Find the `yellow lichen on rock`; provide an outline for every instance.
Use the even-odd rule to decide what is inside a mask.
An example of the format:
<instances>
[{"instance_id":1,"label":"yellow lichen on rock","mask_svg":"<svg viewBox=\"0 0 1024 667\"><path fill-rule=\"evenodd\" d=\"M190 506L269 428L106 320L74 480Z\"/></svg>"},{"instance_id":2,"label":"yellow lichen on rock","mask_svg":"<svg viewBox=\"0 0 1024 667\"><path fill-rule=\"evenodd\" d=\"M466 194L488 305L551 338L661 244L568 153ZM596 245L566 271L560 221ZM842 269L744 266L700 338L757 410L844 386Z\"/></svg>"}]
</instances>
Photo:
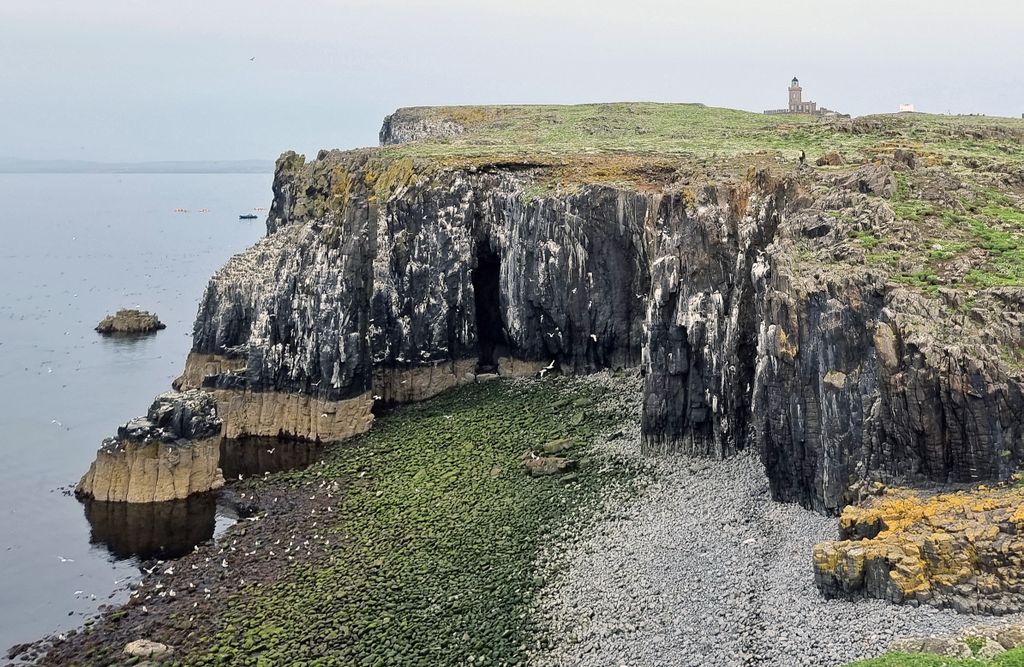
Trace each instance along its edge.
<instances>
[{"instance_id":1,"label":"yellow lichen on rock","mask_svg":"<svg viewBox=\"0 0 1024 667\"><path fill-rule=\"evenodd\" d=\"M998 614L1019 610L1024 604L1024 543L1020 528L1024 526L1024 490L1006 487L997 489L979 488L954 493L929 495L905 490L890 491L883 496L869 499L861 506L848 506L839 518L841 540L816 544L813 553L816 582L825 595L832 597L874 597L899 602L923 603Z\"/></svg>"}]
</instances>

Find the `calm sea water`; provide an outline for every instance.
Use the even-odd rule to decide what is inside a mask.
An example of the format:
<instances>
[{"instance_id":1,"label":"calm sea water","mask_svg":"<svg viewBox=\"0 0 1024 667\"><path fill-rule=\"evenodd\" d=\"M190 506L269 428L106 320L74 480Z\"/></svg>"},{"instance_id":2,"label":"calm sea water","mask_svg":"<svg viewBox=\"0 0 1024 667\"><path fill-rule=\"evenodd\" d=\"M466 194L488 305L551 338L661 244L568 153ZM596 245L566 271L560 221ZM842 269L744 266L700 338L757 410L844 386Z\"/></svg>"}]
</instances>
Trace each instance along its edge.
<instances>
[{"instance_id":1,"label":"calm sea water","mask_svg":"<svg viewBox=\"0 0 1024 667\"><path fill-rule=\"evenodd\" d=\"M215 509L211 499L146 509L81 503L67 493L88 467L102 438L133 416L144 414L154 396L169 389L171 380L181 371L199 298L211 274L228 258L262 237L264 214L254 221L239 221L238 215L269 204L271 175L0 175L0 369L0 656L12 644L34 640L48 633L77 626L101 604L123 598L125 581L138 575L139 557L170 555L212 534ZM139 339L107 339L92 331L100 318L120 307L139 307L157 312L167 329Z\"/></svg>"}]
</instances>

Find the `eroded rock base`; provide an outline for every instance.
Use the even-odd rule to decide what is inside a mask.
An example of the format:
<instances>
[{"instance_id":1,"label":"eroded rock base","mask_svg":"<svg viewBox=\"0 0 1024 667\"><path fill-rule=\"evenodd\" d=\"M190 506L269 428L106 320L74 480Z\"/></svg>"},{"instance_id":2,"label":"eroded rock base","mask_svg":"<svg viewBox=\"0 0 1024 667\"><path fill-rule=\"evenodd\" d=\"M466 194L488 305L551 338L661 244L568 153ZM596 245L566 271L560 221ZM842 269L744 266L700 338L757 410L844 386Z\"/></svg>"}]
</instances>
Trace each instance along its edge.
<instances>
[{"instance_id":1,"label":"eroded rock base","mask_svg":"<svg viewBox=\"0 0 1024 667\"><path fill-rule=\"evenodd\" d=\"M221 424L213 397L209 393L194 390L185 392L169 392L159 396L149 409L147 416L134 419L118 429L117 436L105 440L97 453L97 457L76 488L77 495L103 501L142 503L183 499L190 495L220 488L224 481L219 465L219 452Z\"/></svg>"},{"instance_id":2,"label":"eroded rock base","mask_svg":"<svg viewBox=\"0 0 1024 667\"><path fill-rule=\"evenodd\" d=\"M332 401L298 393L241 391L217 389L213 392L224 427L223 436L232 439L248 436L293 437L327 442L340 440L368 431L373 421L373 398L369 392L351 399Z\"/></svg>"}]
</instances>

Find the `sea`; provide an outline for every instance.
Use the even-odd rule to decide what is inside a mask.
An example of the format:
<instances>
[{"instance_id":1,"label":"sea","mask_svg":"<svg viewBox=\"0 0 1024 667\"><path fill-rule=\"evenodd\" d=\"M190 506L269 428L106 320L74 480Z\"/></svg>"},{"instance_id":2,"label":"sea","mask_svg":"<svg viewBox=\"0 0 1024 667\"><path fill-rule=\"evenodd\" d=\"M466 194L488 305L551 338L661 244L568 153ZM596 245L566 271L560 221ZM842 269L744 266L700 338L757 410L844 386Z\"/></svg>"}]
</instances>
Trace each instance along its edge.
<instances>
[{"instance_id":1,"label":"sea","mask_svg":"<svg viewBox=\"0 0 1024 667\"><path fill-rule=\"evenodd\" d=\"M200 298L212 274L230 257L256 242L264 234L265 211L271 200L271 174L0 174L0 461L0 661L10 646L79 627L102 606L125 600L128 585L140 576L140 567L177 556L231 524L235 518L212 497L152 506L79 502L70 491L89 466L102 439L132 417L144 414L155 396L167 390L183 367ZM129 306L156 312L167 328L146 337L106 338L92 330L105 315ZM256 220L240 220L238 216L256 212Z\"/></svg>"}]
</instances>

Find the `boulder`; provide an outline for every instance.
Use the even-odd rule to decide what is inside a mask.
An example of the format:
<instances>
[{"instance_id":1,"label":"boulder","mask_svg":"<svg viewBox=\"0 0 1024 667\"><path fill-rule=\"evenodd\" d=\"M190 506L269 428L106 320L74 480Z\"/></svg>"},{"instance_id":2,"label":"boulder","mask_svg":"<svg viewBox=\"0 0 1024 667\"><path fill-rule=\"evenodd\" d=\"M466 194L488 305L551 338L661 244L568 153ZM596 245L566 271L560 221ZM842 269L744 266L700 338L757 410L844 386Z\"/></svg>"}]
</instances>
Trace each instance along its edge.
<instances>
[{"instance_id":1,"label":"boulder","mask_svg":"<svg viewBox=\"0 0 1024 667\"><path fill-rule=\"evenodd\" d=\"M139 639L129 643L124 647L123 652L126 655L142 658L159 658L173 653L173 648L165 644L160 643L145 639Z\"/></svg>"},{"instance_id":2,"label":"boulder","mask_svg":"<svg viewBox=\"0 0 1024 667\"><path fill-rule=\"evenodd\" d=\"M815 164L818 166L841 166L846 164L847 162L841 153L837 152L828 152L816 160Z\"/></svg>"},{"instance_id":3,"label":"boulder","mask_svg":"<svg viewBox=\"0 0 1024 667\"><path fill-rule=\"evenodd\" d=\"M541 477L564 473L577 469L577 463L573 460L559 457L547 456L545 457L532 457L526 460L525 464L528 475L532 477Z\"/></svg>"},{"instance_id":4,"label":"boulder","mask_svg":"<svg viewBox=\"0 0 1024 667\"><path fill-rule=\"evenodd\" d=\"M895 162L911 170L916 169L917 165L917 155L912 151L904 149L896 149L894 152L894 158Z\"/></svg>"},{"instance_id":5,"label":"boulder","mask_svg":"<svg viewBox=\"0 0 1024 667\"><path fill-rule=\"evenodd\" d=\"M896 179L891 169L886 164L869 164L859 169L852 175L841 182L842 187L864 194L876 195L887 198L891 198L896 189Z\"/></svg>"}]
</instances>

